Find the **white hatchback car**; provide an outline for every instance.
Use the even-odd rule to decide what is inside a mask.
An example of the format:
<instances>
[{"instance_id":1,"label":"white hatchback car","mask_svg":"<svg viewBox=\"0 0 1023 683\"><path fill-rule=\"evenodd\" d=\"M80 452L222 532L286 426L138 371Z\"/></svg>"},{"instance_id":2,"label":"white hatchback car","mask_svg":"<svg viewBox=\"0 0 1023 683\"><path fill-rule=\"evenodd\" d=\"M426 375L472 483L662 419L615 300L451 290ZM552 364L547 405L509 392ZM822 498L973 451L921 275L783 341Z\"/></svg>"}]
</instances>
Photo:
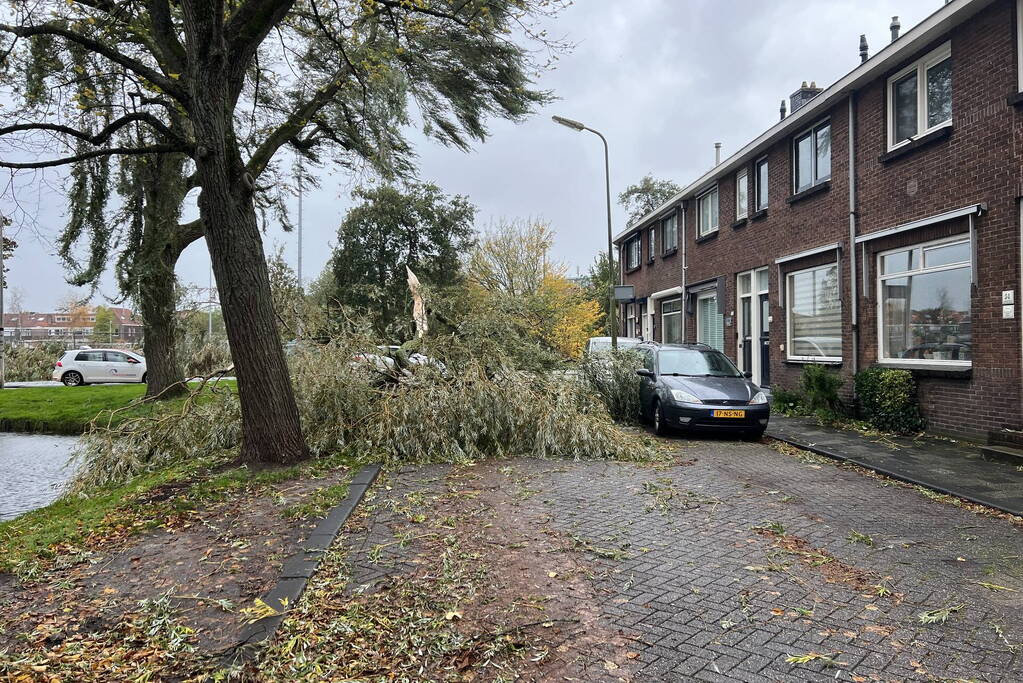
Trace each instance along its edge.
<instances>
[{"instance_id":1,"label":"white hatchback car","mask_svg":"<svg viewBox=\"0 0 1023 683\"><path fill-rule=\"evenodd\" d=\"M146 382L146 362L144 357L134 352L110 349L78 349L66 352L56 363L52 377L53 380L62 382L68 386L79 386L91 383L122 382Z\"/></svg>"}]
</instances>

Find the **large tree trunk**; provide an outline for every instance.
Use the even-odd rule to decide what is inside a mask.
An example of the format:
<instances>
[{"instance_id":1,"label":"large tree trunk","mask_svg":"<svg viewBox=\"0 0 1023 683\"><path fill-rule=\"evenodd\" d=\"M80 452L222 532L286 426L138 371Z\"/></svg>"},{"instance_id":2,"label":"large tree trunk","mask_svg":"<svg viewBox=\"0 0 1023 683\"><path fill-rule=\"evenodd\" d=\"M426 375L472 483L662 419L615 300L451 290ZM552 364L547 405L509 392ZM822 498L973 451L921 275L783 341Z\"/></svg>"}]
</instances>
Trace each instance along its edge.
<instances>
[{"instance_id":1,"label":"large tree trunk","mask_svg":"<svg viewBox=\"0 0 1023 683\"><path fill-rule=\"evenodd\" d=\"M189 118L194 131L196 174L201 192L198 203L212 262L238 383L243 429L242 457L250 462L291 464L309 455L303 438L299 415L275 319L267 267L253 199L254 180L245 170L234 129L233 110L248 64L231 63L224 28L225 14L223 4L204 0L183 0L181 4L188 56ZM290 3L286 0L271 12L284 12Z\"/></svg>"},{"instance_id":2,"label":"large tree trunk","mask_svg":"<svg viewBox=\"0 0 1023 683\"><path fill-rule=\"evenodd\" d=\"M183 155L155 155L150 161L151 174L146 183L145 203L143 209L144 233L141 252L136 259L135 267L140 311L145 327L144 348L147 364L147 397L171 398L186 393L184 373L177 352L177 321L176 317L175 266L181 251L201 233L187 236L179 234L178 217L185 194L181 175L187 158Z\"/></svg>"}]
</instances>

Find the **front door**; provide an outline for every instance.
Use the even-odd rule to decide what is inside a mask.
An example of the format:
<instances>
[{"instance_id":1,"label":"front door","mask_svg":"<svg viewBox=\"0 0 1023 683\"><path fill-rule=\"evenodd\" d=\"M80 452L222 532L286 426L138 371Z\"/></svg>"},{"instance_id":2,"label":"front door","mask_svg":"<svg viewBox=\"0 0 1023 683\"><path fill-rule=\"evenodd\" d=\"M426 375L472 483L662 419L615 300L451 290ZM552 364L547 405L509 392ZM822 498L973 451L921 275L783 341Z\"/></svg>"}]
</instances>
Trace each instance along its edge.
<instances>
[{"instance_id":1,"label":"front door","mask_svg":"<svg viewBox=\"0 0 1023 683\"><path fill-rule=\"evenodd\" d=\"M759 324L760 328L759 341L759 349L760 361L759 365L760 377L757 383L761 386L765 387L770 386L770 355L769 322L770 318L769 311L769 294L765 292L759 294L760 302L760 307Z\"/></svg>"},{"instance_id":2,"label":"front door","mask_svg":"<svg viewBox=\"0 0 1023 683\"><path fill-rule=\"evenodd\" d=\"M737 362L742 371L751 373L754 382L762 386L768 386L770 381L769 350L769 313L768 268L761 268L741 273L737 276L738 344Z\"/></svg>"},{"instance_id":3,"label":"front door","mask_svg":"<svg viewBox=\"0 0 1023 683\"><path fill-rule=\"evenodd\" d=\"M642 304L640 308L641 314L641 318L642 338L646 341L652 340L652 312L653 308L649 302Z\"/></svg>"}]
</instances>

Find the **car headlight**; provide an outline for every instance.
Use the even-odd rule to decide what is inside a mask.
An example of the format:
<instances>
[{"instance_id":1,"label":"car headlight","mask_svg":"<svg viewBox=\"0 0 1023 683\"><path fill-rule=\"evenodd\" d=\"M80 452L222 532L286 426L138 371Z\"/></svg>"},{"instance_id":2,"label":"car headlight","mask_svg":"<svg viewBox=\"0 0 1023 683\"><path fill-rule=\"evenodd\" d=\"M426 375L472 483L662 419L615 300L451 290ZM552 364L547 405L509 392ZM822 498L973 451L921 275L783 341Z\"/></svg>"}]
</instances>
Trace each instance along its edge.
<instances>
[{"instance_id":1,"label":"car headlight","mask_svg":"<svg viewBox=\"0 0 1023 683\"><path fill-rule=\"evenodd\" d=\"M749 402L750 405L755 405L766 404L768 401L766 394L761 391L755 394Z\"/></svg>"},{"instance_id":2,"label":"car headlight","mask_svg":"<svg viewBox=\"0 0 1023 683\"><path fill-rule=\"evenodd\" d=\"M703 403L700 399L694 395L686 391L677 389L673 389L671 392L673 398L676 402L683 403Z\"/></svg>"}]
</instances>

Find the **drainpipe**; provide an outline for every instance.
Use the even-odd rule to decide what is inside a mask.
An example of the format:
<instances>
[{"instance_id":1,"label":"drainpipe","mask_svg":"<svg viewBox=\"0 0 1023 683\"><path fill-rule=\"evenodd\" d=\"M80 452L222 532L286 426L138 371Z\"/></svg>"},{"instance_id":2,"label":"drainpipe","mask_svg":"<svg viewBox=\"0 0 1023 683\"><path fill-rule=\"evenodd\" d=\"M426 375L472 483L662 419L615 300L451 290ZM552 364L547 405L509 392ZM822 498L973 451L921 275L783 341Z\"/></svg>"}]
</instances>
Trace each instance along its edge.
<instances>
[{"instance_id":1,"label":"drainpipe","mask_svg":"<svg viewBox=\"0 0 1023 683\"><path fill-rule=\"evenodd\" d=\"M681 299L682 339L684 344L687 340L687 294L686 290L687 274L687 250L686 227L686 204L684 201L680 204L679 211L681 214L681 236L682 248L681 260L682 266L681 279L682 295Z\"/></svg>"},{"instance_id":2,"label":"drainpipe","mask_svg":"<svg viewBox=\"0 0 1023 683\"><path fill-rule=\"evenodd\" d=\"M849 193L849 265L850 269L851 329L852 343L851 366L854 376L858 371L858 346L859 342L858 317L858 294L856 277L857 271L857 253L855 239L857 234L855 152L855 92L850 92L848 98L848 151ZM855 383L852 394L855 400Z\"/></svg>"}]
</instances>

